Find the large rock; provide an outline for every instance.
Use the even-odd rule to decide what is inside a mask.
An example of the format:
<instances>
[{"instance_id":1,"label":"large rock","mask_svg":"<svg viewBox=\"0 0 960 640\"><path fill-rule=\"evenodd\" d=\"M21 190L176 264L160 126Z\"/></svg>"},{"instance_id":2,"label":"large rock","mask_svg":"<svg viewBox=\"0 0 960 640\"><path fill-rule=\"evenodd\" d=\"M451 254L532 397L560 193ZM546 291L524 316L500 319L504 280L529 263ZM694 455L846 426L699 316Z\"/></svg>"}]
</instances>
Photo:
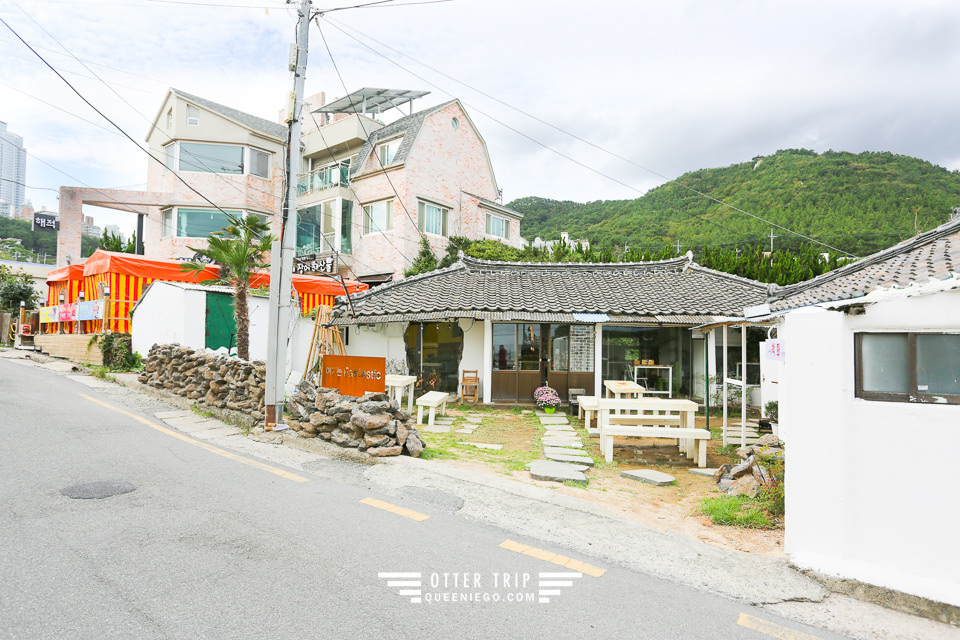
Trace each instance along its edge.
<instances>
[{"instance_id":1,"label":"large rock","mask_svg":"<svg viewBox=\"0 0 960 640\"><path fill-rule=\"evenodd\" d=\"M372 447L381 447L389 444L392 440L389 436L385 435L378 435L380 436L366 434L364 437L364 441L367 446Z\"/></svg>"},{"instance_id":2,"label":"large rock","mask_svg":"<svg viewBox=\"0 0 960 640\"><path fill-rule=\"evenodd\" d=\"M390 399L388 394L381 392L367 392L362 396L357 399L358 404L360 404L372 401L377 402L389 402Z\"/></svg>"},{"instance_id":3,"label":"large rock","mask_svg":"<svg viewBox=\"0 0 960 640\"><path fill-rule=\"evenodd\" d=\"M421 440L416 432L411 431L408 434L404 447L410 456L417 458L420 456L425 447L424 443Z\"/></svg>"},{"instance_id":4,"label":"large rock","mask_svg":"<svg viewBox=\"0 0 960 640\"><path fill-rule=\"evenodd\" d=\"M409 432L406 426L402 423L398 423L396 426L396 434L395 436L397 441L400 445L404 445L408 436Z\"/></svg>"},{"instance_id":5,"label":"large rock","mask_svg":"<svg viewBox=\"0 0 960 640\"><path fill-rule=\"evenodd\" d=\"M368 449L366 453L372 456L378 457L395 456L401 455L403 447L399 445L394 446L382 447L375 447Z\"/></svg>"},{"instance_id":6,"label":"large rock","mask_svg":"<svg viewBox=\"0 0 960 640\"><path fill-rule=\"evenodd\" d=\"M568 480L578 482L587 482L587 479L582 470L589 468L585 465L569 464L546 460L539 460L528 464L530 474L533 479L546 481L563 482Z\"/></svg>"},{"instance_id":7,"label":"large rock","mask_svg":"<svg viewBox=\"0 0 960 640\"><path fill-rule=\"evenodd\" d=\"M365 401L358 404L358 408L359 410L369 414L378 414L392 411L391 403L387 401L378 401L368 400L370 401Z\"/></svg>"},{"instance_id":8,"label":"large rock","mask_svg":"<svg viewBox=\"0 0 960 640\"><path fill-rule=\"evenodd\" d=\"M751 473L751 469L756 462L756 457L752 455L745 460L730 470L730 476L734 478L738 478L747 474Z\"/></svg>"},{"instance_id":9,"label":"large rock","mask_svg":"<svg viewBox=\"0 0 960 640\"><path fill-rule=\"evenodd\" d=\"M316 426L330 426L338 424L338 422L336 418L320 412L315 412L308 417L310 423Z\"/></svg>"},{"instance_id":10,"label":"large rock","mask_svg":"<svg viewBox=\"0 0 960 640\"><path fill-rule=\"evenodd\" d=\"M773 434L766 434L758 439L754 444L758 447L780 447L780 441L779 437Z\"/></svg>"},{"instance_id":11,"label":"large rock","mask_svg":"<svg viewBox=\"0 0 960 640\"><path fill-rule=\"evenodd\" d=\"M756 497L760 488L760 484L752 474L748 474L740 477L733 481L728 490L728 495L744 495L750 498Z\"/></svg>"}]
</instances>

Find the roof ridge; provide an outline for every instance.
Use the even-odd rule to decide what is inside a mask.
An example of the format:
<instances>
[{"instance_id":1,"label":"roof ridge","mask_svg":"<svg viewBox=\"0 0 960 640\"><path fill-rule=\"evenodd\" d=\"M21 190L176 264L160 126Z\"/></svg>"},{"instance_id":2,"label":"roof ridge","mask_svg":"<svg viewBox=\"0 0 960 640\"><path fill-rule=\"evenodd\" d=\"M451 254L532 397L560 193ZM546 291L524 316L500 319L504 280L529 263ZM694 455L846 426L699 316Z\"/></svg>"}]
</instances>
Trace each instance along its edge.
<instances>
[{"instance_id":1,"label":"roof ridge","mask_svg":"<svg viewBox=\"0 0 960 640\"><path fill-rule=\"evenodd\" d=\"M771 299L783 299L792 295L859 271L895 256L915 249L947 236L960 232L960 216L927 231L907 239L890 247L880 250L861 259L805 281L784 286L775 285L770 292Z\"/></svg>"},{"instance_id":2,"label":"roof ridge","mask_svg":"<svg viewBox=\"0 0 960 640\"><path fill-rule=\"evenodd\" d=\"M423 273L410 276L406 276L400 279L385 283L356 294L352 294L352 300L357 301L361 301L370 295L376 292L382 292L405 285L409 285L424 279L453 271L465 267L460 260L447 267L440 269L436 269Z\"/></svg>"},{"instance_id":3,"label":"roof ridge","mask_svg":"<svg viewBox=\"0 0 960 640\"><path fill-rule=\"evenodd\" d=\"M767 290L769 295L773 283L766 283L732 273L720 271L706 267L695 262L691 262L687 268L693 269L746 284Z\"/></svg>"},{"instance_id":4,"label":"roof ridge","mask_svg":"<svg viewBox=\"0 0 960 640\"><path fill-rule=\"evenodd\" d=\"M461 259L469 269L472 263L477 266L499 266L522 267L548 269L552 270L559 269L566 269L572 267L591 267L605 270L617 267L637 267L672 266L683 267L692 263L692 257L688 251L687 255L656 261L634 262L613 262L609 263L597 262L542 262L502 261L486 260L466 255Z\"/></svg>"}]
</instances>

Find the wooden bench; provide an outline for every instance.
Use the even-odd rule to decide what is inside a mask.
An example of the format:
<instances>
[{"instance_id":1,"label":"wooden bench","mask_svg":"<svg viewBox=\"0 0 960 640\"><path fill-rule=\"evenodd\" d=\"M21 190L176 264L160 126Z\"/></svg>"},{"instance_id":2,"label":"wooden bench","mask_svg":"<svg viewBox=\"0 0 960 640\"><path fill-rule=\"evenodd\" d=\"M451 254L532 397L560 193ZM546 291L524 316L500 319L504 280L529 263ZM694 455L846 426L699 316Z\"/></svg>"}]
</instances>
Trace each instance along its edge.
<instances>
[{"instance_id":1,"label":"wooden bench","mask_svg":"<svg viewBox=\"0 0 960 640\"><path fill-rule=\"evenodd\" d=\"M659 438L665 438L678 441L678 445L682 453L688 456L692 455L694 463L701 468L706 468L706 446L712 435L705 429L627 425L611 425L603 426L600 438L601 449L607 462L613 462L613 441L615 436L626 437Z\"/></svg>"},{"instance_id":2,"label":"wooden bench","mask_svg":"<svg viewBox=\"0 0 960 640\"><path fill-rule=\"evenodd\" d=\"M589 434L594 435L599 433L598 428L591 428L591 419L596 417L599 406L597 396L578 396L578 417L584 420L584 426Z\"/></svg>"},{"instance_id":3,"label":"wooden bench","mask_svg":"<svg viewBox=\"0 0 960 640\"><path fill-rule=\"evenodd\" d=\"M417 409L417 425L423 424L422 419L424 406L429 408L428 426L434 427L435 414L437 406L441 408L441 415L445 415L446 404L449 396L446 392L430 391L416 399Z\"/></svg>"}]
</instances>

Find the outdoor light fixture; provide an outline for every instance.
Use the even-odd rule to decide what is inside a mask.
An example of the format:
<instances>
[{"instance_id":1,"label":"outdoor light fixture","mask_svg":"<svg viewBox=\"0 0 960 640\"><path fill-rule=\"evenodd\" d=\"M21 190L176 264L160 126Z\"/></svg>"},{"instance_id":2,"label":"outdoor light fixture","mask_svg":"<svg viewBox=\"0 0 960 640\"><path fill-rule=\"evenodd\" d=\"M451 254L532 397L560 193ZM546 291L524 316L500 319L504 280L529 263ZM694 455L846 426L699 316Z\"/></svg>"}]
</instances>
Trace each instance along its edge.
<instances>
[{"instance_id":1,"label":"outdoor light fixture","mask_svg":"<svg viewBox=\"0 0 960 640\"><path fill-rule=\"evenodd\" d=\"M59 303L62 304L65 302L65 297L64 293L61 292L59 295Z\"/></svg>"},{"instance_id":2,"label":"outdoor light fixture","mask_svg":"<svg viewBox=\"0 0 960 640\"><path fill-rule=\"evenodd\" d=\"M110 287L107 285L105 285L103 291L104 291L104 295L105 297L109 297L110 293Z\"/></svg>"},{"instance_id":3,"label":"outdoor light fixture","mask_svg":"<svg viewBox=\"0 0 960 640\"><path fill-rule=\"evenodd\" d=\"M79 294L79 301L82 302L85 300L85 293L82 291L80 291Z\"/></svg>"},{"instance_id":4,"label":"outdoor light fixture","mask_svg":"<svg viewBox=\"0 0 960 640\"><path fill-rule=\"evenodd\" d=\"M22 300L21 299L20 304L21 309L24 309L26 305L24 300Z\"/></svg>"}]
</instances>

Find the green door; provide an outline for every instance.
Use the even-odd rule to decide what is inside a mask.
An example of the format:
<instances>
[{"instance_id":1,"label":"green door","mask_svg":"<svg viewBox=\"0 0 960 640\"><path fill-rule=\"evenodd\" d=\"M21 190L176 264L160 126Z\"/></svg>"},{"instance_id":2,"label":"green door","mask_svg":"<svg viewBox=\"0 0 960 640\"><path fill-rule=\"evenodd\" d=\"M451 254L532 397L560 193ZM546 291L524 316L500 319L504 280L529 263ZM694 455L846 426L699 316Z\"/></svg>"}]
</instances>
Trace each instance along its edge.
<instances>
[{"instance_id":1,"label":"green door","mask_svg":"<svg viewBox=\"0 0 960 640\"><path fill-rule=\"evenodd\" d=\"M236 323L234 315L234 301L231 295L221 293L207 292L206 297L205 320L205 347L212 349L217 349L221 347L226 347L231 350L236 347Z\"/></svg>"}]
</instances>

